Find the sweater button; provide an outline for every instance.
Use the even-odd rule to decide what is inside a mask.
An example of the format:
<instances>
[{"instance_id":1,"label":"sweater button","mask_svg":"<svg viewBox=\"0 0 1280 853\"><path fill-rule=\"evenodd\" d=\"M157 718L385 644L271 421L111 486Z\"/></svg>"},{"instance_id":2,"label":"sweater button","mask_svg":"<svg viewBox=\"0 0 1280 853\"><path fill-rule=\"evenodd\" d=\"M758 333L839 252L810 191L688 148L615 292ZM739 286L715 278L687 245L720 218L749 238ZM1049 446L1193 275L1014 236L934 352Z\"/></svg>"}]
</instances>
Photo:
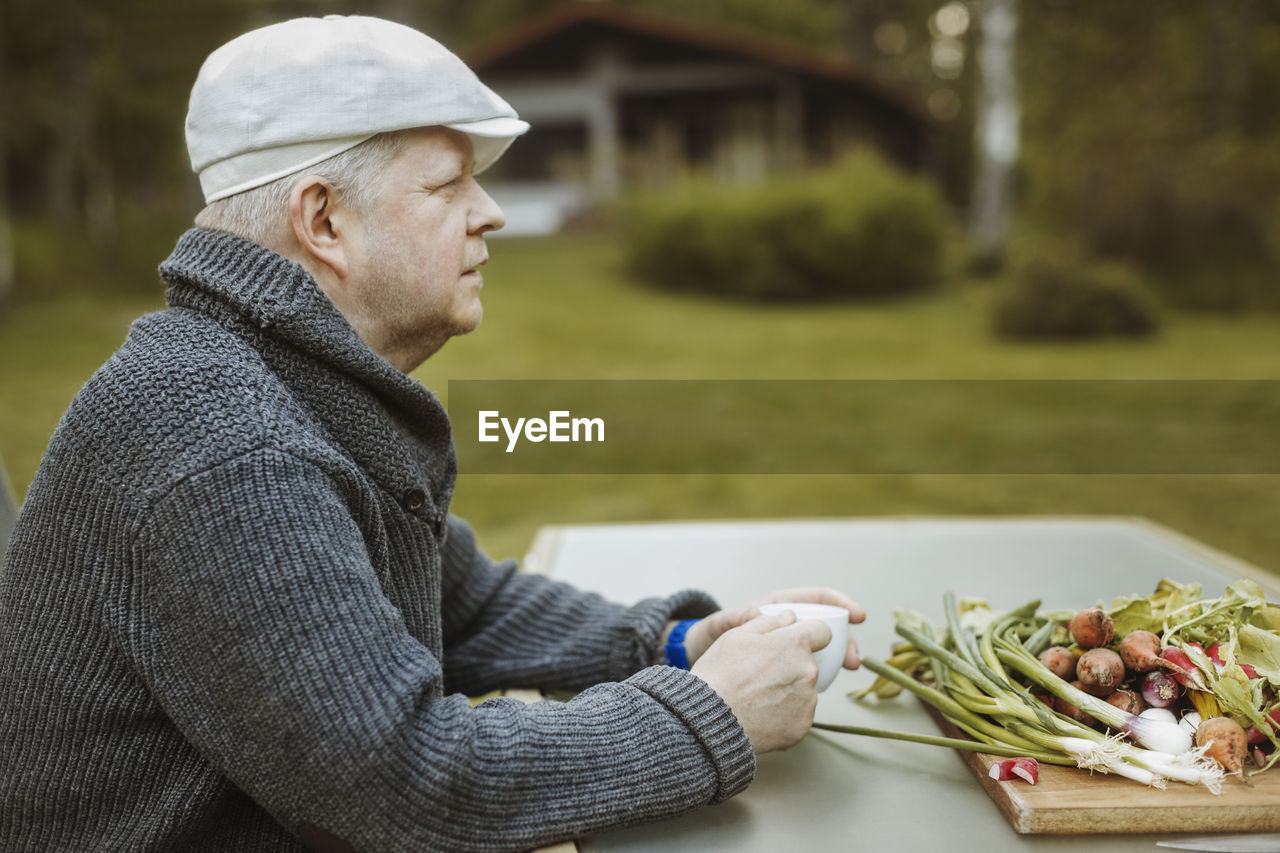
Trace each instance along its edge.
<instances>
[{"instance_id":1,"label":"sweater button","mask_svg":"<svg viewBox=\"0 0 1280 853\"><path fill-rule=\"evenodd\" d=\"M405 492L403 499L403 505L408 511L416 513L424 507L426 502L426 494L421 488L412 488Z\"/></svg>"}]
</instances>

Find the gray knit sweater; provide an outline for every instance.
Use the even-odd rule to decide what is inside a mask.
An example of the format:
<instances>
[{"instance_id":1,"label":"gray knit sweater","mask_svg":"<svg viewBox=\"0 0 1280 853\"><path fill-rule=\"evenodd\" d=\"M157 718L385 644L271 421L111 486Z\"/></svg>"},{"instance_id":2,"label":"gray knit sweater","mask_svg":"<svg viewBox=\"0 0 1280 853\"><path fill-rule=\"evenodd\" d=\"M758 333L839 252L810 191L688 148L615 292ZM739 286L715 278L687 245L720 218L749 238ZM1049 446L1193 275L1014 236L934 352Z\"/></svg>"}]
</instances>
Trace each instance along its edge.
<instances>
[{"instance_id":1,"label":"gray knit sweater","mask_svg":"<svg viewBox=\"0 0 1280 853\"><path fill-rule=\"evenodd\" d=\"M316 826L365 851L514 849L679 813L732 796L748 784L756 767L749 742L727 706L699 679L675 668L648 666L667 618L704 615L715 603L693 591L624 608L485 558L466 525L447 514L456 468L446 414L434 396L370 351L298 264L231 236L193 229L162 266L169 308L136 321L121 349L89 380L60 423L22 509L0 577L0 850L294 850L299 826ZM568 703L492 699L473 707L466 697L502 686L586 689Z\"/></svg>"}]
</instances>

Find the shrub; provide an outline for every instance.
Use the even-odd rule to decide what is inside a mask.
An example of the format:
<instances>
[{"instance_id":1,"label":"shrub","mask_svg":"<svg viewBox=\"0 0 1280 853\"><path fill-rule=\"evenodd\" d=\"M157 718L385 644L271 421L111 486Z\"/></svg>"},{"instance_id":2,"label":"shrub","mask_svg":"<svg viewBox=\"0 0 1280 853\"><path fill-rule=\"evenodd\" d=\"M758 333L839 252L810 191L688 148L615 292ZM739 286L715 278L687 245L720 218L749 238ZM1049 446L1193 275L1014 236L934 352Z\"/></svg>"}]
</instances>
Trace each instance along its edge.
<instances>
[{"instance_id":1,"label":"shrub","mask_svg":"<svg viewBox=\"0 0 1280 853\"><path fill-rule=\"evenodd\" d=\"M994 320L995 332L1003 337L1023 339L1086 339L1112 336L1141 337L1154 333L1159 328L1159 315L1154 297L1130 267L1112 262L1086 261L1067 256L1053 259L1041 258L1020 265L1013 270L1011 280L997 301Z\"/></svg>"},{"instance_id":2,"label":"shrub","mask_svg":"<svg viewBox=\"0 0 1280 853\"><path fill-rule=\"evenodd\" d=\"M750 187L725 187L703 179L690 179L662 194L632 201L624 218L626 256L632 274L659 287L753 298L778 299L815 299L887 296L915 292L931 286L940 278L946 227L944 207L931 184L908 176L865 151L820 171L775 178Z\"/></svg>"}]
</instances>

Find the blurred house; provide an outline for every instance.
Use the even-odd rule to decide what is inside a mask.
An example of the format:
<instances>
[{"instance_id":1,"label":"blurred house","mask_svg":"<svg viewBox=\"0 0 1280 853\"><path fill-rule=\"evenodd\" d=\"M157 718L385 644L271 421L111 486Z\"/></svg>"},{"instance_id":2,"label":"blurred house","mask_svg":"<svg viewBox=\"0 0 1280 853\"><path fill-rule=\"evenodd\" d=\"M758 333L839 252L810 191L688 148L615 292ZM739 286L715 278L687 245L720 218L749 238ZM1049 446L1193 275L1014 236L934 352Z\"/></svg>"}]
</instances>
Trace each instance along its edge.
<instances>
[{"instance_id":1,"label":"blurred house","mask_svg":"<svg viewBox=\"0 0 1280 853\"><path fill-rule=\"evenodd\" d=\"M706 171L723 181L748 182L779 171L821 163L850 145L872 145L903 166L918 171L928 162L931 119L909 96L872 79L852 65L753 34L738 33L600 2L569 2L500 33L467 54L468 63L533 126L487 176L485 185L508 213L508 234L549 233L596 200L612 198L626 188L659 186L690 170Z\"/></svg>"}]
</instances>

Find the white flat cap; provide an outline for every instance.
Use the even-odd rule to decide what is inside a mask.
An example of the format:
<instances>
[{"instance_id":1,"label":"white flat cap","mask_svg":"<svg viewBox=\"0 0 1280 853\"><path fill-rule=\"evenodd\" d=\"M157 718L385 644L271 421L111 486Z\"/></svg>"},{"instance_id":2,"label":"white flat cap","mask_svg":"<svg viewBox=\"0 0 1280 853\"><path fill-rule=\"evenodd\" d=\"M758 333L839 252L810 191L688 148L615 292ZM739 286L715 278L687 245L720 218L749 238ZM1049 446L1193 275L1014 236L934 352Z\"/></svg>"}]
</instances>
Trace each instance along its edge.
<instances>
[{"instance_id":1,"label":"white flat cap","mask_svg":"<svg viewBox=\"0 0 1280 853\"><path fill-rule=\"evenodd\" d=\"M381 132L442 125L467 134L474 145L476 173L490 166L528 126L503 99L484 85L460 59L435 40L411 28L373 17L332 15L321 18L299 18L253 30L216 49L204 62L192 91L186 123L186 139L192 167L199 176L206 203L259 186L329 158Z\"/></svg>"}]
</instances>

